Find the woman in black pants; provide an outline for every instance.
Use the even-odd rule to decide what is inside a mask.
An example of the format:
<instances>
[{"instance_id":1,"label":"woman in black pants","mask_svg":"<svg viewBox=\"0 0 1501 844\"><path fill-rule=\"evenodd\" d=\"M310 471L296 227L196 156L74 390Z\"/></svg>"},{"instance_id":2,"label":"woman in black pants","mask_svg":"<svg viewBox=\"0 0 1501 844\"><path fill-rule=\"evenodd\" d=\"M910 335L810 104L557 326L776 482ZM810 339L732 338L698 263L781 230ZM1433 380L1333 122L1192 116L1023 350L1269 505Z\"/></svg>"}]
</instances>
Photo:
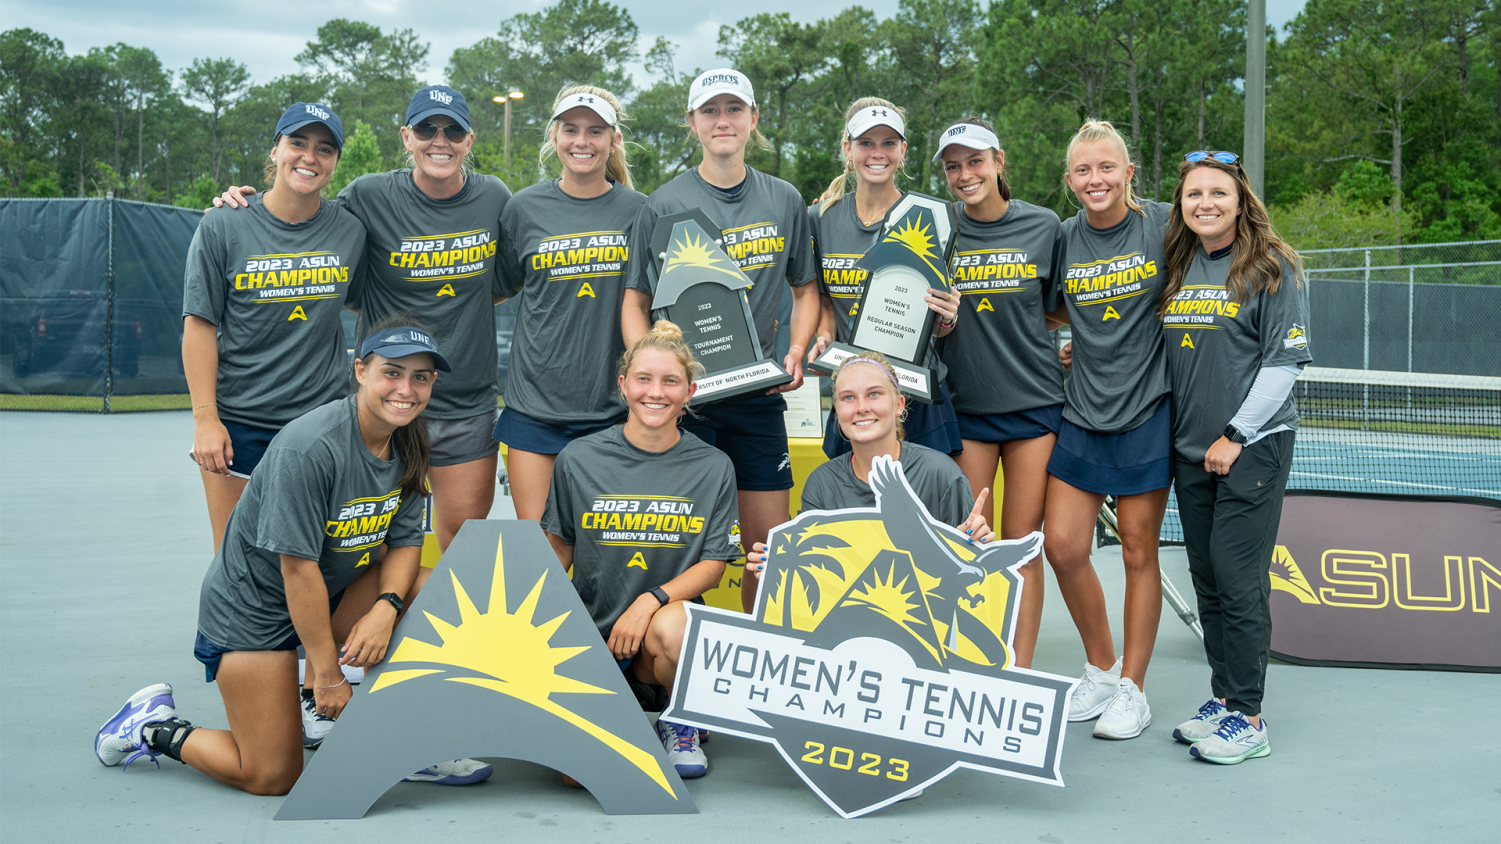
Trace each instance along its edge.
<instances>
[{"instance_id":1,"label":"woman in black pants","mask_svg":"<svg viewBox=\"0 0 1501 844\"><path fill-rule=\"evenodd\" d=\"M1261 712L1270 639L1269 572L1299 418L1291 390L1301 368L1310 362L1307 288L1296 253L1276 235L1234 152L1190 152L1181 165L1165 246L1169 280L1159 299L1174 403L1174 460L1175 488L1211 673L1211 698L1172 734L1198 759L1227 765L1270 754L1269 731Z\"/></svg>"}]
</instances>

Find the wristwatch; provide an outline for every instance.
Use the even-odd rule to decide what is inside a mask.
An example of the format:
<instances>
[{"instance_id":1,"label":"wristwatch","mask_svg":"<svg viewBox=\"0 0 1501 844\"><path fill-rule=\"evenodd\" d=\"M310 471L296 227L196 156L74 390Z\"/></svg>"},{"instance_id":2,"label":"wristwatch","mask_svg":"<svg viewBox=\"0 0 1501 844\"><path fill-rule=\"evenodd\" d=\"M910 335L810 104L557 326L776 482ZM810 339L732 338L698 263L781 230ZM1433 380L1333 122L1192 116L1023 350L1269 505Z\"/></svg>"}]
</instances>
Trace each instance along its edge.
<instances>
[{"instance_id":1,"label":"wristwatch","mask_svg":"<svg viewBox=\"0 0 1501 844\"><path fill-rule=\"evenodd\" d=\"M1233 425L1227 425L1222 435L1228 440L1237 444L1244 445L1247 441L1248 437Z\"/></svg>"},{"instance_id":2,"label":"wristwatch","mask_svg":"<svg viewBox=\"0 0 1501 844\"><path fill-rule=\"evenodd\" d=\"M660 587L655 587L648 592L658 600L661 606L668 604L671 600L670 596Z\"/></svg>"},{"instance_id":3,"label":"wristwatch","mask_svg":"<svg viewBox=\"0 0 1501 844\"><path fill-rule=\"evenodd\" d=\"M384 593L377 597L376 601L384 600L389 602L394 608L398 615L404 610L404 601L395 593Z\"/></svg>"}]
</instances>

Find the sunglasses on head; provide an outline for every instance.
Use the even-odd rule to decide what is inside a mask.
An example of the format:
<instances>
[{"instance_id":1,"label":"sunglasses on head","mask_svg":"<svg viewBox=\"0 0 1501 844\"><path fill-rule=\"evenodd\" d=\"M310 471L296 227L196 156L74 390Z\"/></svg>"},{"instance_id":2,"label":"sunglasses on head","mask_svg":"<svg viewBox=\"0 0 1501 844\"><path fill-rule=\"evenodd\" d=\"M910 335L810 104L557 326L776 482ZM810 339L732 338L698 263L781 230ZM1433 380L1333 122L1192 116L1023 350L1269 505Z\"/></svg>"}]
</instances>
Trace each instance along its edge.
<instances>
[{"instance_id":1,"label":"sunglasses on head","mask_svg":"<svg viewBox=\"0 0 1501 844\"><path fill-rule=\"evenodd\" d=\"M422 121L411 127L414 134L419 140L426 141L432 140L439 130L438 126L429 121ZM456 144L462 142L469 133L456 122L446 124L442 128L443 133L448 142Z\"/></svg>"},{"instance_id":2,"label":"sunglasses on head","mask_svg":"<svg viewBox=\"0 0 1501 844\"><path fill-rule=\"evenodd\" d=\"M1198 150L1185 155L1185 162L1196 163L1211 159L1226 165L1237 165L1241 157L1234 152Z\"/></svg>"}]
</instances>

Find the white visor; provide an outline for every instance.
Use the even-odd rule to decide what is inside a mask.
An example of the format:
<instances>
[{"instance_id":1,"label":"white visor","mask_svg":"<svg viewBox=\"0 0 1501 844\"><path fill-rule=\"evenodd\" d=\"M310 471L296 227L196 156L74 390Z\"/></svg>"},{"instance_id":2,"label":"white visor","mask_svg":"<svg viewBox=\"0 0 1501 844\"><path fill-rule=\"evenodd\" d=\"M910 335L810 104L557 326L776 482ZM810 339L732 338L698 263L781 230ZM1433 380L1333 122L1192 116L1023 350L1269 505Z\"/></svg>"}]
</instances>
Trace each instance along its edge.
<instances>
[{"instance_id":1,"label":"white visor","mask_svg":"<svg viewBox=\"0 0 1501 844\"><path fill-rule=\"evenodd\" d=\"M610 126L614 128L617 124L617 113L611 105L605 98L592 94L578 93L564 98L558 103L552 116L553 121L559 118L566 112L576 108L586 108L594 112Z\"/></svg>"},{"instance_id":2,"label":"white visor","mask_svg":"<svg viewBox=\"0 0 1501 844\"><path fill-rule=\"evenodd\" d=\"M905 124L898 111L893 108L876 106L862 109L851 118L846 127L846 135L851 139L857 139L876 126L884 125L890 127L905 139Z\"/></svg>"},{"instance_id":3,"label":"white visor","mask_svg":"<svg viewBox=\"0 0 1501 844\"><path fill-rule=\"evenodd\" d=\"M978 150L990 149L1001 150L999 140L995 133L978 124L958 123L945 130L932 160L936 163L941 161L943 151L948 147L955 144Z\"/></svg>"},{"instance_id":4,"label":"white visor","mask_svg":"<svg viewBox=\"0 0 1501 844\"><path fill-rule=\"evenodd\" d=\"M699 75L690 86L688 106L689 111L696 110L709 100L720 94L730 94L738 98L748 106L755 108L755 100L752 85L745 75L733 69L723 68L706 71Z\"/></svg>"}]
</instances>

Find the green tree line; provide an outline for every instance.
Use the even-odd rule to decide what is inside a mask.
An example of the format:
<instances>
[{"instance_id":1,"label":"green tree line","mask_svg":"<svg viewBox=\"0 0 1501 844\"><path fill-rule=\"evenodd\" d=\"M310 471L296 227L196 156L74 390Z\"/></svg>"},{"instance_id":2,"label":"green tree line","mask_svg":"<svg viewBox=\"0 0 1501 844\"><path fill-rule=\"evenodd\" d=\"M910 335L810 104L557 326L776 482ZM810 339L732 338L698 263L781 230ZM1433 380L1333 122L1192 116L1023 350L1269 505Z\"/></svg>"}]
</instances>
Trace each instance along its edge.
<instances>
[{"instance_id":1,"label":"green tree line","mask_svg":"<svg viewBox=\"0 0 1501 844\"><path fill-rule=\"evenodd\" d=\"M837 155L845 106L859 96L883 96L908 110L910 145L903 186L943 195L942 173L929 161L938 133L956 118L981 115L996 123L1015 196L1071 215L1074 198L1061 182L1065 144L1084 118L1107 118L1128 137L1137 168L1137 191L1147 198L1170 199L1182 153L1198 149L1241 149L1246 21L1244 5L1226 0L903 0L887 19L857 5L820 21L764 12L719 28L717 57L750 75L771 150L751 154L750 164L794 183L811 202L842 169ZM1501 6L1496 0L1311 0L1281 34L1268 30L1266 193L1278 224L1300 249L1501 237ZM72 53L48 34L23 28L0 33L0 191L9 196L114 196L198 207L229 183L259 183L276 117L295 100L328 102L343 118L347 144L332 192L359 174L404 165L398 130L410 95L429 75L429 47L413 29L386 31L364 22L336 18L319 27L296 58L298 71L259 83L233 58L206 58L169 70L150 49L119 44ZM638 28L627 10L604 0L559 0L546 8L501 20L494 34L448 56L440 79L466 93L477 137L472 164L518 188L555 174L536 160L553 96L566 85L586 81L618 93L632 119L626 129L639 188L649 191L695 163L697 152L682 123L687 86L700 69L677 65L678 45L661 37L642 54ZM508 152L502 102L514 89Z\"/></svg>"}]
</instances>

